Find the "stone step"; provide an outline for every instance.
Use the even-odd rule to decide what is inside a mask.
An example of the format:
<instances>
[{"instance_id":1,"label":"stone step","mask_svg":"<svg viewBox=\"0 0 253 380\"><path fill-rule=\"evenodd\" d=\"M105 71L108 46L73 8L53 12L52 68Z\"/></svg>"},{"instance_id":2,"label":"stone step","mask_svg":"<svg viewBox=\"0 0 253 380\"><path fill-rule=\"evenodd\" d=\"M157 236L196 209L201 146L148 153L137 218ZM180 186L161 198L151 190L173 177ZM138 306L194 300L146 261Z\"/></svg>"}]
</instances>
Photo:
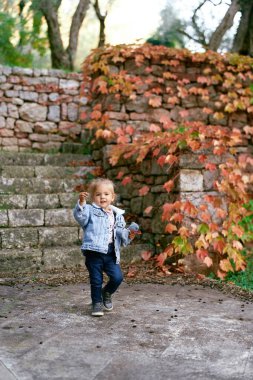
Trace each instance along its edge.
<instances>
[{"instance_id":1,"label":"stone step","mask_svg":"<svg viewBox=\"0 0 253 380\"><path fill-rule=\"evenodd\" d=\"M18 194L0 195L0 210L17 209L37 209L44 208L42 209L70 208L74 207L77 201L78 197L78 193L68 193L46 194Z\"/></svg>"},{"instance_id":2,"label":"stone step","mask_svg":"<svg viewBox=\"0 0 253 380\"><path fill-rule=\"evenodd\" d=\"M2 228L0 231L0 249L14 249L37 248L57 246L68 246L75 245L80 247L81 243L82 233L81 229L77 225L72 227L32 227L10 228Z\"/></svg>"},{"instance_id":3,"label":"stone step","mask_svg":"<svg viewBox=\"0 0 253 380\"><path fill-rule=\"evenodd\" d=\"M95 166L80 166L76 167L72 166L54 166L50 165L42 166L31 166L7 165L3 165L0 170L1 176L4 178L55 178L87 178L95 170Z\"/></svg>"},{"instance_id":4,"label":"stone step","mask_svg":"<svg viewBox=\"0 0 253 380\"><path fill-rule=\"evenodd\" d=\"M0 250L0 273L4 274L11 273L21 273L41 271L41 272L54 269L68 268L69 269L79 268L84 266L84 261L83 256L81 253L80 246L74 245L67 246L60 246L36 248L12 249L4 249ZM149 245L145 244L132 244L132 245L122 248L121 259L122 263L133 263L140 259L140 255L142 251L150 249Z\"/></svg>"},{"instance_id":5,"label":"stone step","mask_svg":"<svg viewBox=\"0 0 253 380\"><path fill-rule=\"evenodd\" d=\"M15 228L19 227L52 226L76 226L76 222L73 216L72 209L68 208L60 208L58 209L46 209L48 210L40 209L23 209L1 210L0 213L0 226L5 228L9 227L13 227Z\"/></svg>"},{"instance_id":6,"label":"stone step","mask_svg":"<svg viewBox=\"0 0 253 380\"><path fill-rule=\"evenodd\" d=\"M92 163L90 155L74 154L60 154L62 153L54 154L30 153L21 152L17 153L10 152L4 151L0 151L0 165L7 166L5 165L35 166L49 165L64 166L88 166Z\"/></svg>"},{"instance_id":7,"label":"stone step","mask_svg":"<svg viewBox=\"0 0 253 380\"><path fill-rule=\"evenodd\" d=\"M84 265L84 261L79 246L69 246L65 247L59 246L61 247L37 248L13 249L4 249L0 250L0 273L4 274L9 273L22 273L51 270L54 269L68 268L70 269L80 267Z\"/></svg>"},{"instance_id":8,"label":"stone step","mask_svg":"<svg viewBox=\"0 0 253 380\"><path fill-rule=\"evenodd\" d=\"M17 194L34 194L47 193L45 194L54 193L62 193L64 192L68 193L72 193L81 189L85 188L87 183L87 178L86 180L74 178L67 178L63 179L51 178L46 179L42 178L8 178L0 177L0 195Z\"/></svg>"}]
</instances>

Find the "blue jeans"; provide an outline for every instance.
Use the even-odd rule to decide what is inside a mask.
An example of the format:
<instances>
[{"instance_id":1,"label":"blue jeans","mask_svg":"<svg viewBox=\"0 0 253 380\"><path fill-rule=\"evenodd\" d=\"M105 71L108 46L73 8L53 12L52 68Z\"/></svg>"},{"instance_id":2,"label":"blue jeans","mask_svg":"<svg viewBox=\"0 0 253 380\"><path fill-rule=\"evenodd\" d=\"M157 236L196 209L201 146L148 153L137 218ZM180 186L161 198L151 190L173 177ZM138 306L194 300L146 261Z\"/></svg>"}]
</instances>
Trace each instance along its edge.
<instances>
[{"instance_id":1,"label":"blue jeans","mask_svg":"<svg viewBox=\"0 0 253 380\"><path fill-rule=\"evenodd\" d=\"M103 291L113 294L117 289L123 280L123 275L119 264L116 264L116 262L113 244L109 244L108 250L107 254L105 254L94 251L85 250L83 253L86 257L85 264L88 270L90 279L91 291L91 295L92 303L94 304L102 301L103 272L105 272L109 278L108 282L103 289Z\"/></svg>"}]
</instances>

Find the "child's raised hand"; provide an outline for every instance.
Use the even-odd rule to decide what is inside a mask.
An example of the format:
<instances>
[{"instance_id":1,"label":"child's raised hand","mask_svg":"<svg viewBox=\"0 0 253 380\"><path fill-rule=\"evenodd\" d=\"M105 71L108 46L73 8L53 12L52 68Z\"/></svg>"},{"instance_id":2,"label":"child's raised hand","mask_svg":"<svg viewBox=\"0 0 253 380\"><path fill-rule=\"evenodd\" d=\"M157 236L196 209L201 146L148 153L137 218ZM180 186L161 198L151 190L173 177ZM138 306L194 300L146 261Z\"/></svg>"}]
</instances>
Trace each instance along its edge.
<instances>
[{"instance_id":1,"label":"child's raised hand","mask_svg":"<svg viewBox=\"0 0 253 380\"><path fill-rule=\"evenodd\" d=\"M140 230L139 232L139 228L138 224L137 224L133 222L132 222L128 228L129 230L129 237L131 240L135 238L135 236L141 234Z\"/></svg>"},{"instance_id":2,"label":"child's raised hand","mask_svg":"<svg viewBox=\"0 0 253 380\"><path fill-rule=\"evenodd\" d=\"M79 203L81 206L86 203L87 199L89 195L89 193L87 192L81 192L79 195Z\"/></svg>"}]
</instances>

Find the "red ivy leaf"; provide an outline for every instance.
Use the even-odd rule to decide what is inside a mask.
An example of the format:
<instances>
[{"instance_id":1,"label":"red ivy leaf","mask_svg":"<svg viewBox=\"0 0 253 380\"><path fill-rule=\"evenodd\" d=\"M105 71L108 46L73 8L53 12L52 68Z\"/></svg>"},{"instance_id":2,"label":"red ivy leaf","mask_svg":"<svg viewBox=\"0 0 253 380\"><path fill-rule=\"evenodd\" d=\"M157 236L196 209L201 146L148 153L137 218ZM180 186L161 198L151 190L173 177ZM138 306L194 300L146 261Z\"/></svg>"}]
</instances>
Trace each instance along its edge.
<instances>
[{"instance_id":1,"label":"red ivy leaf","mask_svg":"<svg viewBox=\"0 0 253 380\"><path fill-rule=\"evenodd\" d=\"M149 186L145 186L147 185L143 186L140 190L139 188L139 195L142 196L146 195L149 191Z\"/></svg>"},{"instance_id":2,"label":"red ivy leaf","mask_svg":"<svg viewBox=\"0 0 253 380\"><path fill-rule=\"evenodd\" d=\"M124 178L121 182L123 186L125 186L130 183L132 182L132 178L128 176Z\"/></svg>"}]
</instances>

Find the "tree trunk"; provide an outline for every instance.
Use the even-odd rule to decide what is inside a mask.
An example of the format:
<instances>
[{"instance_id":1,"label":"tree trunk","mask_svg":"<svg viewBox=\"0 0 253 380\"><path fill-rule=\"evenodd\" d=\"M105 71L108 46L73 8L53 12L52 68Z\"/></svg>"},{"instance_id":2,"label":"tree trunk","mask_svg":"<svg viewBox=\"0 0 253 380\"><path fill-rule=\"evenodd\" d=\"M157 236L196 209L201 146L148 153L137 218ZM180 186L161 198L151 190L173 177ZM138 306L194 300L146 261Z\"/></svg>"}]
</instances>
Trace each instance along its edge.
<instances>
[{"instance_id":1,"label":"tree trunk","mask_svg":"<svg viewBox=\"0 0 253 380\"><path fill-rule=\"evenodd\" d=\"M67 50L67 54L68 54L71 67L71 70L75 69L74 68L74 62L76 54L77 49L79 32L82 24L85 17L90 4L90 0L80 0L76 10L73 16L70 31L69 40L69 44Z\"/></svg>"},{"instance_id":2,"label":"tree trunk","mask_svg":"<svg viewBox=\"0 0 253 380\"><path fill-rule=\"evenodd\" d=\"M209 42L208 47L211 50L217 51L221 43L223 37L227 31L228 30L232 27L234 18L236 14L240 9L239 2L239 0L233 0L225 15L221 21L221 22L217 28L212 35Z\"/></svg>"},{"instance_id":3,"label":"tree trunk","mask_svg":"<svg viewBox=\"0 0 253 380\"><path fill-rule=\"evenodd\" d=\"M65 51L63 44L60 29L58 17L58 9L61 4L62 0L35 0L36 5L38 9L42 12L46 20L48 28L48 37L50 46L51 54L52 67L57 69L74 70L74 61L76 53L77 48L78 38L79 31L87 11L90 1L88 0L80 0L77 8L74 14L71 25L68 48Z\"/></svg>"},{"instance_id":4,"label":"tree trunk","mask_svg":"<svg viewBox=\"0 0 253 380\"><path fill-rule=\"evenodd\" d=\"M240 21L233 43L232 51L243 55L249 55L253 56L253 4L245 4L242 8L242 13Z\"/></svg>"},{"instance_id":5,"label":"tree trunk","mask_svg":"<svg viewBox=\"0 0 253 380\"><path fill-rule=\"evenodd\" d=\"M95 0L95 2L93 5L98 19L100 24L99 38L98 47L101 47L105 45L106 36L105 35L105 20L107 16L107 11L104 16L101 13L101 12L98 1L99 0Z\"/></svg>"}]
</instances>

